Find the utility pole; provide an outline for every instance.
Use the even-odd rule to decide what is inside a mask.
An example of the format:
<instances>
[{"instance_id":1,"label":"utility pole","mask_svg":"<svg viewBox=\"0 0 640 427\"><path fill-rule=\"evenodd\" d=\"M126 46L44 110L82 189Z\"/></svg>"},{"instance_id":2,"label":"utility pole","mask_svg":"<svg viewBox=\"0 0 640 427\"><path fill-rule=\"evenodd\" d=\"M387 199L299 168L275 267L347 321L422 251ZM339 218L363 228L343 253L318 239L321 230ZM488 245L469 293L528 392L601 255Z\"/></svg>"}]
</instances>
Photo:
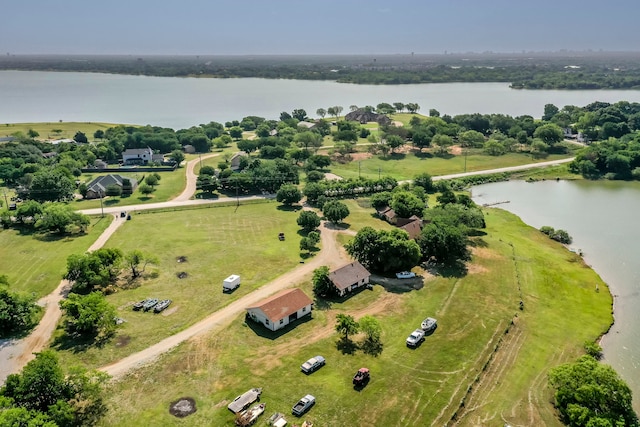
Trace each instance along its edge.
<instances>
[{"instance_id":1,"label":"utility pole","mask_svg":"<svg viewBox=\"0 0 640 427\"><path fill-rule=\"evenodd\" d=\"M467 150L465 147L464 154L464 171L466 174L467 168Z\"/></svg>"},{"instance_id":2,"label":"utility pole","mask_svg":"<svg viewBox=\"0 0 640 427\"><path fill-rule=\"evenodd\" d=\"M381 179L381 169L379 166L378 170L379 180Z\"/></svg>"},{"instance_id":3,"label":"utility pole","mask_svg":"<svg viewBox=\"0 0 640 427\"><path fill-rule=\"evenodd\" d=\"M358 167L359 179L361 176L361 161L359 161L358 163Z\"/></svg>"},{"instance_id":4,"label":"utility pole","mask_svg":"<svg viewBox=\"0 0 640 427\"><path fill-rule=\"evenodd\" d=\"M100 190L99 195L100 195L101 213L101 217L104 217L103 200L103 194L102 190Z\"/></svg>"},{"instance_id":5,"label":"utility pole","mask_svg":"<svg viewBox=\"0 0 640 427\"><path fill-rule=\"evenodd\" d=\"M6 191L7 190L3 189L4 197L7 210L9 207Z\"/></svg>"}]
</instances>

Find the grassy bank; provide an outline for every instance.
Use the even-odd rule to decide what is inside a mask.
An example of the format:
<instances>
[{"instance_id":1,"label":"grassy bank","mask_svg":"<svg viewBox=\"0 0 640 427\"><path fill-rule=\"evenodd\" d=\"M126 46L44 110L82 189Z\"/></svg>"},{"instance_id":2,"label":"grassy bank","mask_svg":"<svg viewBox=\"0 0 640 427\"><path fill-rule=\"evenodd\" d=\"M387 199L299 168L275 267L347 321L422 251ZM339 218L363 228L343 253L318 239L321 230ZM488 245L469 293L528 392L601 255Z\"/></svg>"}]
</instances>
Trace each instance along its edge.
<instances>
[{"instance_id":1,"label":"grassy bank","mask_svg":"<svg viewBox=\"0 0 640 427\"><path fill-rule=\"evenodd\" d=\"M14 134L20 132L26 135L29 130L34 130L39 133L38 139L60 139L73 138L77 131L83 132L89 140L93 140L93 134L98 130L105 130L111 127L118 126L118 124L98 122L61 122L45 122L23 123L0 124L0 136L9 136Z\"/></svg>"},{"instance_id":2,"label":"grassy bank","mask_svg":"<svg viewBox=\"0 0 640 427\"><path fill-rule=\"evenodd\" d=\"M307 393L315 394L318 403L305 418L327 426L358 425L445 425L456 415L460 425L498 424L527 425L559 425L549 401L551 392L546 387L546 373L550 367L577 357L585 340L595 340L611 323L611 298L604 283L581 259L507 212L489 208L487 212L487 235L476 238L473 260L468 264L466 274L450 272L435 276L425 273L423 283L417 287L375 286L373 291L365 290L344 301L318 306L311 320L299 324L286 333L275 336L260 329L246 326L241 315L226 329L183 344L151 366L141 369L111 387L109 404L111 411L101 425L232 425L233 417L226 408L230 400L250 387L265 387L262 400L268 405L265 417L276 411L287 413L298 398ZM382 322L384 350L377 357L358 352L343 355L336 347L337 334L332 330L336 313L351 313L357 318L369 313ZM439 328L415 351L405 347L404 339L427 316L438 317ZM198 411L181 422L168 414L168 403L186 395L196 399ZM317 353L327 357L327 366L307 377L299 371L299 364ZM372 380L363 391L354 391L351 385L351 376L361 365L371 368ZM303 283L304 290L310 293L310 284ZM522 299L524 310L518 308Z\"/></svg>"}]
</instances>

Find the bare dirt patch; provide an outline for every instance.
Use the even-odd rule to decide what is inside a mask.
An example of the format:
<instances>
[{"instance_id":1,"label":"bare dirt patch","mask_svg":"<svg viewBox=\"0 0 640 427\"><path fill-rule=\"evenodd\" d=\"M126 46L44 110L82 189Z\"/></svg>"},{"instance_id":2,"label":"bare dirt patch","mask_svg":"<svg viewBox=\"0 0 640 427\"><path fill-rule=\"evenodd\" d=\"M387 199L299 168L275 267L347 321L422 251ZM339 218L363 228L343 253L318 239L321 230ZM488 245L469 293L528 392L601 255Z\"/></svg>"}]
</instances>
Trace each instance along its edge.
<instances>
[{"instance_id":1,"label":"bare dirt patch","mask_svg":"<svg viewBox=\"0 0 640 427\"><path fill-rule=\"evenodd\" d=\"M173 415L179 418L185 417L197 411L196 404L195 400L190 397L183 397L176 401L171 403L169 408L169 412Z\"/></svg>"},{"instance_id":2,"label":"bare dirt patch","mask_svg":"<svg viewBox=\"0 0 640 427\"><path fill-rule=\"evenodd\" d=\"M332 173L325 173L325 179L330 180L340 180L344 179L340 176Z\"/></svg>"},{"instance_id":3,"label":"bare dirt patch","mask_svg":"<svg viewBox=\"0 0 640 427\"><path fill-rule=\"evenodd\" d=\"M170 308L163 311L162 311L161 315L164 316L168 316L176 312L179 308L179 306L174 306Z\"/></svg>"},{"instance_id":4,"label":"bare dirt patch","mask_svg":"<svg viewBox=\"0 0 640 427\"><path fill-rule=\"evenodd\" d=\"M454 145L449 147L449 152L454 155L460 155L462 154L462 150L461 146L457 145Z\"/></svg>"},{"instance_id":5,"label":"bare dirt patch","mask_svg":"<svg viewBox=\"0 0 640 427\"><path fill-rule=\"evenodd\" d=\"M488 269L478 264L467 264L467 270L468 274L475 274L484 273L488 271Z\"/></svg>"},{"instance_id":6,"label":"bare dirt patch","mask_svg":"<svg viewBox=\"0 0 640 427\"><path fill-rule=\"evenodd\" d=\"M374 156L370 153L351 153L352 160L355 161L365 160L373 157Z\"/></svg>"},{"instance_id":7,"label":"bare dirt patch","mask_svg":"<svg viewBox=\"0 0 640 427\"><path fill-rule=\"evenodd\" d=\"M128 335L120 335L122 336L118 336L115 341L115 346L118 347L123 347L127 346L130 342L131 341L131 337Z\"/></svg>"},{"instance_id":8,"label":"bare dirt patch","mask_svg":"<svg viewBox=\"0 0 640 427\"><path fill-rule=\"evenodd\" d=\"M471 249L472 255L479 258L488 259L499 259L503 257L496 252L487 248L479 247L472 247Z\"/></svg>"}]
</instances>

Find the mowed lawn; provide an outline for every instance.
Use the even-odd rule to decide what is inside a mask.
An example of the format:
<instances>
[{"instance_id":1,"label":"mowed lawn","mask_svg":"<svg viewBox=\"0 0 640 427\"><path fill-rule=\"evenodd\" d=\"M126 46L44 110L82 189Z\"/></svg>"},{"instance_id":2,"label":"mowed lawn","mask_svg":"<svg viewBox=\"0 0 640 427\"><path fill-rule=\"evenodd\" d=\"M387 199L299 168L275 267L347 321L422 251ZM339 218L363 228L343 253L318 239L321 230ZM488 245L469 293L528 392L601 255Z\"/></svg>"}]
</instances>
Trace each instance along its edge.
<instances>
[{"instance_id":1,"label":"mowed lawn","mask_svg":"<svg viewBox=\"0 0 640 427\"><path fill-rule=\"evenodd\" d=\"M120 249L125 253L137 249L159 257L159 266L147 269L158 271L153 277L144 279L131 289L122 290L107 297L108 301L118 307L118 316L126 320L113 340L102 348L90 348L85 351L58 339L54 347L67 350L62 352L65 362L78 363L93 367L98 367L143 349L191 325L233 301L263 285L298 265L300 260L298 227L296 222L299 212L279 209L280 205L274 202L224 207L212 205L197 209L157 213L137 212L115 233L106 246ZM161 314L132 311L132 304L148 297L173 300L171 306ZM242 280L241 286L231 294L222 294L222 281L231 274L239 274ZM287 240L281 242L277 235L284 231ZM177 274L185 271L187 277L180 279ZM186 257L186 262L178 262L178 257Z\"/></svg>"},{"instance_id":2,"label":"mowed lawn","mask_svg":"<svg viewBox=\"0 0 640 427\"><path fill-rule=\"evenodd\" d=\"M155 186L155 191L149 196L143 194L137 189L131 196L125 197L105 197L102 202L104 207L152 203L168 201L176 197L184 190L186 183L186 172L184 166L173 171L158 172L161 178L158 185ZM96 208L101 206L100 199L89 199L85 200L80 198L73 201L72 206L78 210ZM122 172L114 171L113 174L118 174L125 177L143 181L143 178L154 172ZM110 173L83 173L79 180L87 184L97 177L109 174Z\"/></svg>"},{"instance_id":3,"label":"mowed lawn","mask_svg":"<svg viewBox=\"0 0 640 427\"><path fill-rule=\"evenodd\" d=\"M553 412L550 390L545 386L548 368L576 358L582 351L583 342L595 340L611 324L611 297L604 283L581 259L507 212L489 208L486 212L487 235L475 238L474 255L465 275L455 274L432 276L425 273L422 287L376 285L373 291L364 290L342 302L332 302L329 309L318 303L312 319L298 324L283 334L273 335L260 328L247 326L240 315L230 327L183 344L153 365L138 370L109 388L109 414L100 424L105 426L148 425L232 426L233 416L226 407L233 398L252 387L263 387L262 401L268 406L264 416L257 422L261 426L272 412L283 412L290 423L302 423L290 415L291 406L307 392L316 396L317 403L304 418L322 426L363 426L446 425L456 412L462 425L560 425ZM359 351L345 355L336 349L337 334L333 330L336 313L352 314L357 318L370 313L382 323L383 352L377 357ZM404 345L407 336L427 315L438 318L438 329L413 351ZM181 421L168 414L169 403L186 396L196 399L198 411ZM317 353L327 358L327 365L309 376L300 373L300 364ZM361 391L354 390L350 382L353 375L362 365L371 369L372 381ZM300 286L310 294L312 285L305 282ZM464 398L471 413L459 407ZM480 375L491 358L485 377ZM522 298L525 310L518 309ZM469 388L478 391L467 396Z\"/></svg>"},{"instance_id":4,"label":"mowed lawn","mask_svg":"<svg viewBox=\"0 0 640 427\"><path fill-rule=\"evenodd\" d=\"M466 170L465 166L465 156L457 155L446 158L424 154L419 156L411 152L404 154L396 153L383 157L379 155L372 156L342 164L333 162L329 168L330 172L345 178L358 178L359 176L370 179L376 179L380 176L389 176L399 180L410 180L419 174L426 173L435 176L492 169L560 159L570 157L570 155L550 155L541 159L535 159L524 153L511 153L500 156L491 156L475 151L466 156Z\"/></svg>"},{"instance_id":5,"label":"mowed lawn","mask_svg":"<svg viewBox=\"0 0 640 427\"><path fill-rule=\"evenodd\" d=\"M48 294L56 288L66 270L66 260L69 255L84 253L113 220L110 215L103 218L93 218L87 234L75 236L59 236L52 234L44 234L25 232L14 229L0 230L0 247L2 251L0 258L0 273L8 276L11 288L29 293L34 293L38 298Z\"/></svg>"}]
</instances>

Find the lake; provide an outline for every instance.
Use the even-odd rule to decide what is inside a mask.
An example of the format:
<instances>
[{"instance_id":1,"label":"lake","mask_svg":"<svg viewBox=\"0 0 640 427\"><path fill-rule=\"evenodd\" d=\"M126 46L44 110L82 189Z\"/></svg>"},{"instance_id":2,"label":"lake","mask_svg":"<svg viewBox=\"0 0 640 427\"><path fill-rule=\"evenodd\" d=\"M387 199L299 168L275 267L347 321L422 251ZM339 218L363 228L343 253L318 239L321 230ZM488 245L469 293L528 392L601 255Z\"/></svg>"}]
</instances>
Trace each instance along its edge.
<instances>
[{"instance_id":1,"label":"lake","mask_svg":"<svg viewBox=\"0 0 640 427\"><path fill-rule=\"evenodd\" d=\"M632 182L547 181L532 183L521 181L486 184L472 188L473 199L477 204L510 201L498 206L517 215L526 223L536 228L546 225L567 231L573 238L572 247L583 250L585 260L608 284L614 297L615 323L608 334L603 337L604 361L612 365L634 391L634 408L640 409L640 311L640 262L640 227L636 226L638 212L640 212L640 183Z\"/></svg>"},{"instance_id":2,"label":"lake","mask_svg":"<svg viewBox=\"0 0 640 427\"><path fill-rule=\"evenodd\" d=\"M222 122L241 119L249 114L277 120L281 112L302 108L313 118L317 109L341 105L346 113L351 105L376 105L382 102L418 102L424 115L433 107L443 114L454 115L468 113L501 113L513 116L528 115L538 118L543 114L544 104L551 103L561 108L566 105L583 106L595 101L614 102L622 100L640 103L640 91L607 90L587 91L537 90L539 91L511 90L506 83L458 83L403 85L392 86L343 84L325 81L277 80L251 78L229 79L152 77L70 72L0 71L0 123L74 121L85 122L90 121L152 125L181 129L213 121Z\"/></svg>"}]
</instances>

